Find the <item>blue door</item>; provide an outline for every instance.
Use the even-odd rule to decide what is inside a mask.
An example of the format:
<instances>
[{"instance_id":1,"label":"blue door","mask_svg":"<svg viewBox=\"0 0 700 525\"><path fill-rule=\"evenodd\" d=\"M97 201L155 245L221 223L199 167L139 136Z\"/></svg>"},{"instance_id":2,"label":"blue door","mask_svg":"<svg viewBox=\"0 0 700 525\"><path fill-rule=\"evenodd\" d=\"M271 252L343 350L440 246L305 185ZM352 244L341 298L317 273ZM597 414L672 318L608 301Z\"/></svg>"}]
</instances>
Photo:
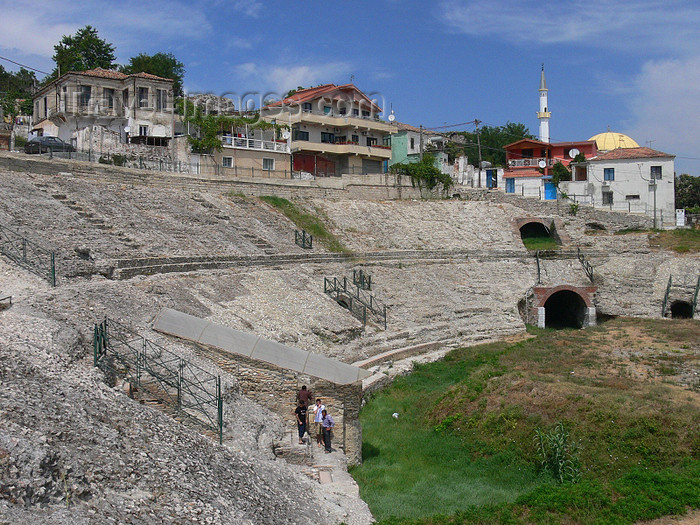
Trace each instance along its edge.
<instances>
[{"instance_id":1,"label":"blue door","mask_svg":"<svg viewBox=\"0 0 700 525\"><path fill-rule=\"evenodd\" d=\"M486 178L487 188L491 190L494 186L494 181L493 174L494 170L488 170L487 168L486 173Z\"/></svg>"},{"instance_id":2,"label":"blue door","mask_svg":"<svg viewBox=\"0 0 700 525\"><path fill-rule=\"evenodd\" d=\"M506 193L514 193L515 191L515 179L513 178L507 178L506 181Z\"/></svg>"},{"instance_id":3,"label":"blue door","mask_svg":"<svg viewBox=\"0 0 700 525\"><path fill-rule=\"evenodd\" d=\"M550 182L545 182L545 200L556 200L557 196L557 192L555 183Z\"/></svg>"}]
</instances>

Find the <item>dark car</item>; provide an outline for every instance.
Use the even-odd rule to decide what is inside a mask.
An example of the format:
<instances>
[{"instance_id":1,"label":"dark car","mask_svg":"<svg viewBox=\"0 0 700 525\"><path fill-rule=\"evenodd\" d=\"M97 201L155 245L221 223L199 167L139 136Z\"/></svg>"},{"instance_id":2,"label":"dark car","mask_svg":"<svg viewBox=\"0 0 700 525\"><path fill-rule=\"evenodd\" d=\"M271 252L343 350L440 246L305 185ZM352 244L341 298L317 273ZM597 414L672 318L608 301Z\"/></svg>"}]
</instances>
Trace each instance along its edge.
<instances>
[{"instance_id":1,"label":"dark car","mask_svg":"<svg viewBox=\"0 0 700 525\"><path fill-rule=\"evenodd\" d=\"M26 143L24 147L24 152L28 154L45 153L50 151L59 152L72 152L74 149L71 144L68 144L56 137L50 136L39 136L33 138Z\"/></svg>"}]
</instances>

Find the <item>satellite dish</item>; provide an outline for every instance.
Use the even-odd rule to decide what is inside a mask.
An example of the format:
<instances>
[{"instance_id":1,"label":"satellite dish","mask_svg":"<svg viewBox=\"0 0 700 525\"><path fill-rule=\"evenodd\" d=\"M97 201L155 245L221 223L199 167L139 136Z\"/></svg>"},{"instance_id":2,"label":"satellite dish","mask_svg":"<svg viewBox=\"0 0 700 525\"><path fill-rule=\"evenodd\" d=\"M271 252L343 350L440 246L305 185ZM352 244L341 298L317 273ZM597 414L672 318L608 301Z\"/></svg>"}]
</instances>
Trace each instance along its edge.
<instances>
[{"instance_id":1,"label":"satellite dish","mask_svg":"<svg viewBox=\"0 0 700 525\"><path fill-rule=\"evenodd\" d=\"M128 133L130 132L130 128L129 126L125 126L124 128L124 132Z\"/></svg>"},{"instance_id":2,"label":"satellite dish","mask_svg":"<svg viewBox=\"0 0 700 525\"><path fill-rule=\"evenodd\" d=\"M545 160L540 160L538 164L539 168L540 168L544 169L546 166L547 165Z\"/></svg>"},{"instance_id":3,"label":"satellite dish","mask_svg":"<svg viewBox=\"0 0 700 525\"><path fill-rule=\"evenodd\" d=\"M282 134L282 138L286 140L287 139L291 136L290 135L289 131L284 131Z\"/></svg>"},{"instance_id":4,"label":"satellite dish","mask_svg":"<svg viewBox=\"0 0 700 525\"><path fill-rule=\"evenodd\" d=\"M390 122L394 122L396 117L395 117L393 109L392 110L389 116L388 115L388 119Z\"/></svg>"},{"instance_id":5,"label":"satellite dish","mask_svg":"<svg viewBox=\"0 0 700 525\"><path fill-rule=\"evenodd\" d=\"M578 149L574 148L572 148L568 153L571 158L575 158L576 156L580 154L580 152Z\"/></svg>"}]
</instances>

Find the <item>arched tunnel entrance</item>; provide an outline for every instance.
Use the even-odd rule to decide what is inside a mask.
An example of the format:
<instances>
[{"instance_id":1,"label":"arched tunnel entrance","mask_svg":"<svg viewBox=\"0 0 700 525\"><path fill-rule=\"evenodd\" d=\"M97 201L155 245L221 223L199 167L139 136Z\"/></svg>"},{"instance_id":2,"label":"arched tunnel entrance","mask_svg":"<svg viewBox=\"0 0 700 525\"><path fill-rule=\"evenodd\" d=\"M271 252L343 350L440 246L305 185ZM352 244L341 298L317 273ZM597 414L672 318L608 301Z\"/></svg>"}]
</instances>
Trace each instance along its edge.
<instances>
[{"instance_id":1,"label":"arched tunnel entrance","mask_svg":"<svg viewBox=\"0 0 700 525\"><path fill-rule=\"evenodd\" d=\"M562 290L552 294L546 301L544 305L545 313L545 327L552 328L580 328L584 327L586 317L587 305L581 296L577 293L570 290Z\"/></svg>"},{"instance_id":2,"label":"arched tunnel entrance","mask_svg":"<svg viewBox=\"0 0 700 525\"><path fill-rule=\"evenodd\" d=\"M520 227L520 233L523 240L527 239L538 238L550 238L551 234L548 228L539 222L529 222Z\"/></svg>"},{"instance_id":3,"label":"arched tunnel entrance","mask_svg":"<svg viewBox=\"0 0 700 525\"><path fill-rule=\"evenodd\" d=\"M671 318L676 319L689 319L693 318L693 309L691 303L684 301L679 300L672 303L670 307L671 314Z\"/></svg>"}]
</instances>

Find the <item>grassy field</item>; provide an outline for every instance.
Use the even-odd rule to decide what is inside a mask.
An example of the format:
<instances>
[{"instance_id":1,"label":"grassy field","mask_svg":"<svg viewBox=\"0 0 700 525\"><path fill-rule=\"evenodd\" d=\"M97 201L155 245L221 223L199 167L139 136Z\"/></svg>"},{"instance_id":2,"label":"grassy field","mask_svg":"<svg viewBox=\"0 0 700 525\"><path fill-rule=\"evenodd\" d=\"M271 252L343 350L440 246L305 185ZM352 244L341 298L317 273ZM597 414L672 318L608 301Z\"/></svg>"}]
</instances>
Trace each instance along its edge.
<instances>
[{"instance_id":1,"label":"grassy field","mask_svg":"<svg viewBox=\"0 0 700 525\"><path fill-rule=\"evenodd\" d=\"M684 512L687 507L700 508L700 376L700 323L696 321L668 321L617 319L591 329L562 331L530 329L532 338L455 350L440 362L417 366L411 375L396 380L392 386L372 398L362 411L364 464L351 471L376 518L385 523L504 523L521 524L550 523L626 523ZM534 436L536 429L549 430L562 421L578 451L575 455L580 466L579 483L559 483L540 469Z\"/></svg>"},{"instance_id":2,"label":"grassy field","mask_svg":"<svg viewBox=\"0 0 700 525\"><path fill-rule=\"evenodd\" d=\"M695 253L700 252L700 230L696 229L678 229L674 230L664 231L650 234L649 239L650 245L657 246L674 251L678 253Z\"/></svg>"},{"instance_id":3,"label":"grassy field","mask_svg":"<svg viewBox=\"0 0 700 525\"><path fill-rule=\"evenodd\" d=\"M323 216L319 217L308 213L295 204L288 200L283 198L272 196L261 196L261 200L277 208L289 218L300 230L304 230L312 235L314 242L319 242L331 252L344 253L348 251L343 245L340 240L328 231L324 222L327 218Z\"/></svg>"},{"instance_id":4,"label":"grassy field","mask_svg":"<svg viewBox=\"0 0 700 525\"><path fill-rule=\"evenodd\" d=\"M560 248L560 246L553 238L549 237L523 237L522 240L523 243L526 248L531 251L544 250L556 250Z\"/></svg>"}]
</instances>

